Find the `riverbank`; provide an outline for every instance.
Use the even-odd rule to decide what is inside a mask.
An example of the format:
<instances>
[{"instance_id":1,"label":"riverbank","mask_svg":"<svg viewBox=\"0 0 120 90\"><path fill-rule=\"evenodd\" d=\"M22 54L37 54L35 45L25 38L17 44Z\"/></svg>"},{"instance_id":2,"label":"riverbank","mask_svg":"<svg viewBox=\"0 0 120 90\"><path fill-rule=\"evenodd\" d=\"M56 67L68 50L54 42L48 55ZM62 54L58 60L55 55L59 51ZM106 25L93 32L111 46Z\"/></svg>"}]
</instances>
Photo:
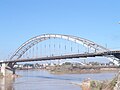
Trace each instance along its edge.
<instances>
[{"instance_id":1,"label":"riverbank","mask_svg":"<svg viewBox=\"0 0 120 90\"><path fill-rule=\"evenodd\" d=\"M105 80L101 81L93 80L89 79L85 80L80 84L79 85L82 89L83 90L120 90L120 71L117 76L116 76L111 80Z\"/></svg>"},{"instance_id":2,"label":"riverbank","mask_svg":"<svg viewBox=\"0 0 120 90\"><path fill-rule=\"evenodd\" d=\"M50 73L55 74L80 74L95 73L110 72L116 72L120 71L120 68L116 66L78 66L64 65L58 66L60 65L56 66L55 66L47 68L48 71L50 71Z\"/></svg>"},{"instance_id":3,"label":"riverbank","mask_svg":"<svg viewBox=\"0 0 120 90\"><path fill-rule=\"evenodd\" d=\"M2 73L0 73L0 79L3 78L17 78L22 76L15 74L10 75L12 74L5 76L4 77Z\"/></svg>"}]
</instances>

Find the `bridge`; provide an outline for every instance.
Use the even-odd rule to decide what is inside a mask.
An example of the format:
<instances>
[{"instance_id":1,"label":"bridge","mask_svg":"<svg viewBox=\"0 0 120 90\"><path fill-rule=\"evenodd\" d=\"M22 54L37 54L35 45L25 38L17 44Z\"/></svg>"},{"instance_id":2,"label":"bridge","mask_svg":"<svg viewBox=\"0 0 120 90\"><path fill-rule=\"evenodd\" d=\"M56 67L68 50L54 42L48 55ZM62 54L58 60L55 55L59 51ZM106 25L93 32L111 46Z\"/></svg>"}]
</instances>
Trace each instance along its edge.
<instances>
[{"instance_id":1,"label":"bridge","mask_svg":"<svg viewBox=\"0 0 120 90\"><path fill-rule=\"evenodd\" d=\"M7 61L0 61L0 64L2 64L1 71L2 72L4 76L15 73L14 65L18 62L23 62L38 61L55 60L67 59L80 58L94 57L99 56L103 56L107 58L112 62L117 65L119 65L120 64L119 62L120 56L120 52L119 50L113 51L106 48L102 46L97 44L92 41L79 37L69 35L55 34L42 34L44 35L37 36L30 39L21 45L11 56ZM82 50L81 52L79 51L84 49L84 52ZM82 64L84 64L83 62ZM52 41L49 41L50 40Z\"/></svg>"},{"instance_id":2,"label":"bridge","mask_svg":"<svg viewBox=\"0 0 120 90\"><path fill-rule=\"evenodd\" d=\"M120 51L107 51L105 52L91 53L75 54L67 55L56 56L46 57L37 58L23 59L16 60L4 61L0 62L0 64L5 63L10 63L23 62L37 61L41 61L52 60L56 60L67 59L80 58L94 57L99 56L110 57L110 55L114 55L116 57L120 59Z\"/></svg>"}]
</instances>

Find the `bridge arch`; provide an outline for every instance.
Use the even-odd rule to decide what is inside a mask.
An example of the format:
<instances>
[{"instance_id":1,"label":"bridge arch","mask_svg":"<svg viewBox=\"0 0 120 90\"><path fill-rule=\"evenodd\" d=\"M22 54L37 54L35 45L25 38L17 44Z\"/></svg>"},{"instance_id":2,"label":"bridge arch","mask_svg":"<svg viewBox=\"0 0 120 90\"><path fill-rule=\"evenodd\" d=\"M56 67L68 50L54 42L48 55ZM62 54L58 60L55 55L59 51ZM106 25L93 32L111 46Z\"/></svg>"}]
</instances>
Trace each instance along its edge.
<instances>
[{"instance_id":1,"label":"bridge arch","mask_svg":"<svg viewBox=\"0 0 120 90\"><path fill-rule=\"evenodd\" d=\"M53 38L58 38L67 40L78 43L78 44L82 44L86 47L90 47L92 49L96 51L94 52L99 52L106 51L110 50L102 46L97 44L92 41L79 37L70 35L55 34L43 34L38 36L37 36L30 39L21 45L14 53L10 58L10 60L15 58L16 56L16 59L19 59L25 52L38 43L43 41L46 40ZM118 59L113 56L107 56L107 58L111 59L109 60L116 64L118 64Z\"/></svg>"}]
</instances>

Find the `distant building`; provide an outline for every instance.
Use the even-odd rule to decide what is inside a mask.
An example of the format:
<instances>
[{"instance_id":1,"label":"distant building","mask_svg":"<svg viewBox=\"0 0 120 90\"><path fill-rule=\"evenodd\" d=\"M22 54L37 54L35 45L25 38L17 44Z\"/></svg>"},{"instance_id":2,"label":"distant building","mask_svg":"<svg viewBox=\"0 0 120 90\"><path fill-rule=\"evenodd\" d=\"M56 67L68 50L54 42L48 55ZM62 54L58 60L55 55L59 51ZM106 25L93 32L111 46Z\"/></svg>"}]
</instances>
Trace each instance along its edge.
<instances>
[{"instance_id":1,"label":"distant building","mask_svg":"<svg viewBox=\"0 0 120 90\"><path fill-rule=\"evenodd\" d=\"M13 66L15 67L13 68L23 68L23 64L17 64Z\"/></svg>"}]
</instances>

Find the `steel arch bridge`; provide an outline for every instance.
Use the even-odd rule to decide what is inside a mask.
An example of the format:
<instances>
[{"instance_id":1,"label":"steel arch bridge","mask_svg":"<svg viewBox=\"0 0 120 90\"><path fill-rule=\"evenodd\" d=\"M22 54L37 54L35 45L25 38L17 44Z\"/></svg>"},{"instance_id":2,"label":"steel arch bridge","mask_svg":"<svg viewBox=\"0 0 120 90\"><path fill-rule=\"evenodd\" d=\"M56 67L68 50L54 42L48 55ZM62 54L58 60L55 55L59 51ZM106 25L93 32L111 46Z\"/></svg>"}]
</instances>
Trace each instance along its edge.
<instances>
[{"instance_id":1,"label":"steel arch bridge","mask_svg":"<svg viewBox=\"0 0 120 90\"><path fill-rule=\"evenodd\" d=\"M100 45L99 45L92 41L79 37L70 35L56 34L42 34L44 35L40 35L32 38L27 41L20 46L14 53L10 58L10 60L17 59L21 58L24 53L26 52L32 47L37 44L41 42L49 39L56 38L68 40L76 43L84 45L86 47L91 47L89 48L95 51L95 53L98 52L103 52L108 51L110 50L106 48ZM106 57L111 61L117 65L119 65L119 59L117 58L113 55L107 55Z\"/></svg>"}]
</instances>

